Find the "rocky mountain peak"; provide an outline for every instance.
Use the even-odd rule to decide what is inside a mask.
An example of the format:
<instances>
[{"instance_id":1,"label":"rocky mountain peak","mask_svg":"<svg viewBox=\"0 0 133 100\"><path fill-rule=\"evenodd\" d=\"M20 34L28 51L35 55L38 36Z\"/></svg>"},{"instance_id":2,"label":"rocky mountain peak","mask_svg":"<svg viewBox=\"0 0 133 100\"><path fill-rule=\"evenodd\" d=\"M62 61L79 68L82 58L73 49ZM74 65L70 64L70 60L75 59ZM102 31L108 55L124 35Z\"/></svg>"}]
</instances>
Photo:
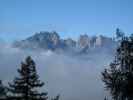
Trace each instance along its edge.
<instances>
[{"instance_id":1,"label":"rocky mountain peak","mask_svg":"<svg viewBox=\"0 0 133 100\"><path fill-rule=\"evenodd\" d=\"M109 38L102 35L98 35L100 36L97 36L95 44L96 48L98 45L99 47L106 46L112 43L113 42L112 38Z\"/></svg>"},{"instance_id":2,"label":"rocky mountain peak","mask_svg":"<svg viewBox=\"0 0 133 100\"><path fill-rule=\"evenodd\" d=\"M75 41L71 38L65 39L61 39L57 32L42 32L44 31L37 33L34 35L26 39L15 43L15 47L26 48L26 49L28 48L35 49L52 50L63 50L68 51L66 50L72 51L74 50L79 51L83 51L87 52L90 50L88 49L100 47L110 46L114 45L114 41L110 38L100 35L101 36L96 36L90 37L86 34L80 35L79 39L76 41Z\"/></svg>"},{"instance_id":3,"label":"rocky mountain peak","mask_svg":"<svg viewBox=\"0 0 133 100\"><path fill-rule=\"evenodd\" d=\"M54 46L57 46L60 42L60 37L57 32L53 31L55 32L50 33L50 39Z\"/></svg>"},{"instance_id":4,"label":"rocky mountain peak","mask_svg":"<svg viewBox=\"0 0 133 100\"><path fill-rule=\"evenodd\" d=\"M72 40L74 39L69 38L65 40L64 41L66 46L70 48L72 48L76 47L76 41Z\"/></svg>"},{"instance_id":5,"label":"rocky mountain peak","mask_svg":"<svg viewBox=\"0 0 133 100\"><path fill-rule=\"evenodd\" d=\"M78 40L78 47L82 49L88 47L89 47L89 42L90 40L87 34L83 34L85 35L80 35L80 36Z\"/></svg>"}]
</instances>

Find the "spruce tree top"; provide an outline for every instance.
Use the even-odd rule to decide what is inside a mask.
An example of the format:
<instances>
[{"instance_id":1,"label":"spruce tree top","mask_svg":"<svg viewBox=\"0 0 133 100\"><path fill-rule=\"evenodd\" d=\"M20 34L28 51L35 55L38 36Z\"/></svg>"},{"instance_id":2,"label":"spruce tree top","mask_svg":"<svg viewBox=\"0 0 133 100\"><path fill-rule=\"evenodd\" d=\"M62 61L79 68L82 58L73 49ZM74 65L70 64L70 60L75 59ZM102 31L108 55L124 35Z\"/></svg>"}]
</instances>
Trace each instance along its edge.
<instances>
[{"instance_id":1,"label":"spruce tree top","mask_svg":"<svg viewBox=\"0 0 133 100\"><path fill-rule=\"evenodd\" d=\"M19 77L16 77L13 82L14 83L9 83L9 91L11 92L12 96L11 98L14 98L18 100L18 99L23 100L46 100L47 98L47 93L40 93L38 89L38 88L43 86L45 84L39 80L39 77L36 70L36 65L35 63L29 55L24 62L21 63L21 67L22 68L18 69Z\"/></svg>"}]
</instances>

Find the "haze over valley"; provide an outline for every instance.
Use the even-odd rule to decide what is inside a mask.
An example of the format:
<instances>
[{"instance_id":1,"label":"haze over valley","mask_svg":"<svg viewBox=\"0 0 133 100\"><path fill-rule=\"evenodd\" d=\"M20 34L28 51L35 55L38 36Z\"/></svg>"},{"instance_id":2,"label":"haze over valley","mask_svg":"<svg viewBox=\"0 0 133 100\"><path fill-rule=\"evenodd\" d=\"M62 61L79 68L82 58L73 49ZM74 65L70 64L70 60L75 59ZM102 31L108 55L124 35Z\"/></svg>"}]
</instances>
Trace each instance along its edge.
<instances>
[{"instance_id":1,"label":"haze over valley","mask_svg":"<svg viewBox=\"0 0 133 100\"><path fill-rule=\"evenodd\" d=\"M107 93L105 93L103 84L101 80L101 71L112 61L115 47L116 47L116 41L111 38L106 37L101 35L101 36L90 37L87 35L80 35L79 39L76 41L70 38L65 40L61 39L61 37L55 32L41 32L34 35L23 40L18 41L11 44L6 43L0 46L1 51L0 52L0 60L1 58L0 67L0 79L2 79L6 83L10 80L16 75L17 75L16 71L19 67L22 59L23 59L28 55L32 56L35 61L37 65L37 69L41 78L45 83L46 91L48 91L50 96L54 96L58 94L61 94L61 98L64 100L80 100L84 97L84 100L89 100L87 99L92 98L94 100L102 100Z\"/></svg>"}]
</instances>

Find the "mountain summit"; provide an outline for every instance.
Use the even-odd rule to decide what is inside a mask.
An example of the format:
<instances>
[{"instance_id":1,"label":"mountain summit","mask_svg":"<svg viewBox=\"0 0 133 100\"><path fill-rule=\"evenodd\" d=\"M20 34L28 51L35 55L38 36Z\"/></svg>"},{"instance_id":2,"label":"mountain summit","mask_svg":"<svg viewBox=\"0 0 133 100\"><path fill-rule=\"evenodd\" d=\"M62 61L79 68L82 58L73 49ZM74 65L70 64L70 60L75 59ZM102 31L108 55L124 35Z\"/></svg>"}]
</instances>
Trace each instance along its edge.
<instances>
[{"instance_id":1,"label":"mountain summit","mask_svg":"<svg viewBox=\"0 0 133 100\"><path fill-rule=\"evenodd\" d=\"M44 50L61 51L65 51L82 52L87 52L92 49L103 48L110 48L114 47L114 46L116 43L113 39L105 36L100 35L98 36L89 37L87 34L81 35L80 36L78 40L76 41L70 38L66 39L61 39L58 33L54 31L55 32L42 32L36 33L32 36L27 38L24 40L18 41L13 44L13 46L20 48L27 49L36 49L34 50L39 49Z\"/></svg>"}]
</instances>

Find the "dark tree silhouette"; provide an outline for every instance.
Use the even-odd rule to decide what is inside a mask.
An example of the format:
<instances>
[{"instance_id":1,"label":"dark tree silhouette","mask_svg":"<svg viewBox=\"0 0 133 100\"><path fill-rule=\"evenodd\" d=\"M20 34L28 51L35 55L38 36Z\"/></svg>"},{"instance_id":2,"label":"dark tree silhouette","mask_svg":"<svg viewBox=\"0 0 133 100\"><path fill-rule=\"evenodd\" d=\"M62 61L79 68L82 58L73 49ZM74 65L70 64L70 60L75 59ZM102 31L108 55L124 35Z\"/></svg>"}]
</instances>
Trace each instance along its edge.
<instances>
[{"instance_id":1,"label":"dark tree silhouette","mask_svg":"<svg viewBox=\"0 0 133 100\"><path fill-rule=\"evenodd\" d=\"M133 38L132 34L130 37L125 37L124 34L121 38L121 40L117 49L116 55L115 56L115 60L111 63L109 68L104 70L102 73L103 78L102 79L105 84L107 89L111 91L110 92L112 96L114 99L115 100L133 100ZM120 31L117 30L117 32L120 32ZM120 34L122 33L118 33Z\"/></svg>"},{"instance_id":2,"label":"dark tree silhouette","mask_svg":"<svg viewBox=\"0 0 133 100\"><path fill-rule=\"evenodd\" d=\"M50 100L59 100L60 96L61 95L58 95L54 98Z\"/></svg>"},{"instance_id":3,"label":"dark tree silhouette","mask_svg":"<svg viewBox=\"0 0 133 100\"><path fill-rule=\"evenodd\" d=\"M9 99L18 100L47 100L47 93L41 93L37 91L39 90L36 90L44 85L44 83L39 80L39 77L36 70L36 65L35 63L30 56L26 58L25 62L23 62L21 63L21 67L22 68L18 69L19 77L16 77L12 83L9 83L9 88L10 96L8 97Z\"/></svg>"},{"instance_id":4,"label":"dark tree silhouette","mask_svg":"<svg viewBox=\"0 0 133 100\"><path fill-rule=\"evenodd\" d=\"M116 30L116 38L118 39L119 38L123 38L125 34L124 35L124 31L123 33L118 27Z\"/></svg>"},{"instance_id":5,"label":"dark tree silhouette","mask_svg":"<svg viewBox=\"0 0 133 100\"><path fill-rule=\"evenodd\" d=\"M104 99L104 100L108 100L106 96Z\"/></svg>"},{"instance_id":6,"label":"dark tree silhouette","mask_svg":"<svg viewBox=\"0 0 133 100\"><path fill-rule=\"evenodd\" d=\"M0 100L6 100L6 95L7 93L6 88L3 84L1 80L0 81Z\"/></svg>"}]
</instances>

